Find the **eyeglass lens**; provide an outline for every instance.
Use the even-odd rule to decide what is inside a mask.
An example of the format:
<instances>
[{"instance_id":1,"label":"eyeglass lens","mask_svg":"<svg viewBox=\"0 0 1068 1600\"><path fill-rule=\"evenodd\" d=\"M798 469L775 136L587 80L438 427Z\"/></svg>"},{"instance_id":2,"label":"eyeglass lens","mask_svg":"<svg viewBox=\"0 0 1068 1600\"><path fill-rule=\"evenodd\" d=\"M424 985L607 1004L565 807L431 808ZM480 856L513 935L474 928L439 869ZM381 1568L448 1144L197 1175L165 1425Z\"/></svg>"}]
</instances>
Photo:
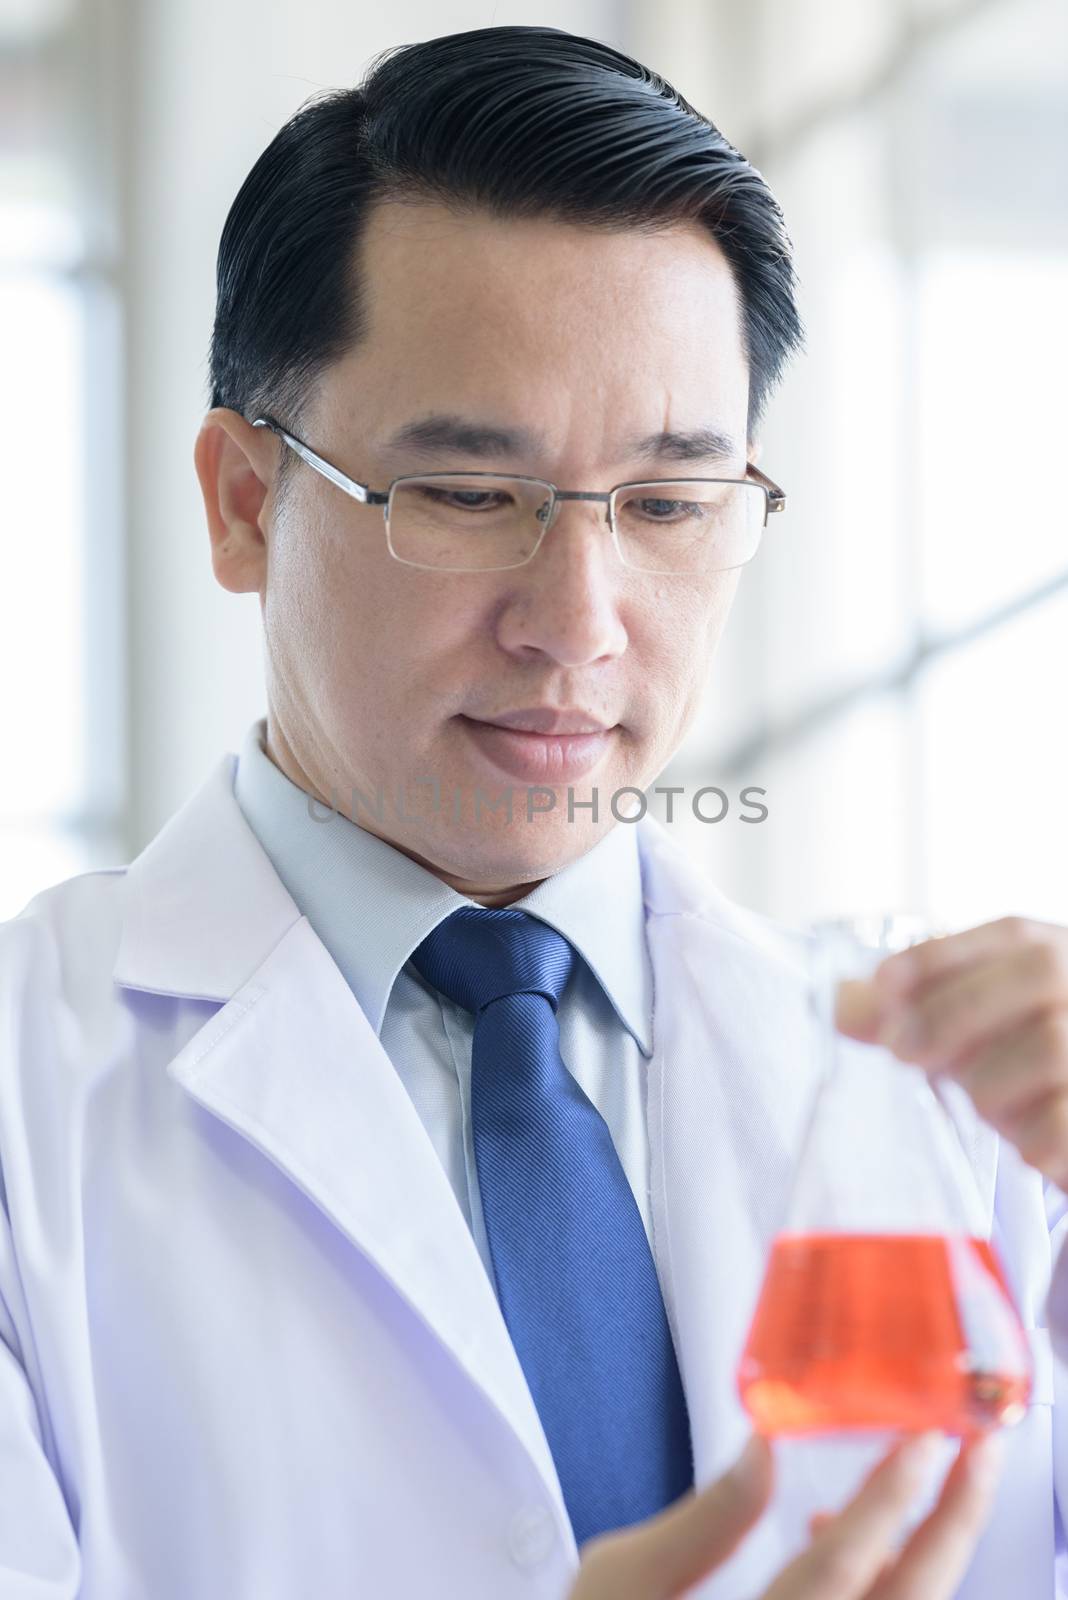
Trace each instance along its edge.
<instances>
[{"instance_id":1,"label":"eyeglass lens","mask_svg":"<svg viewBox=\"0 0 1068 1600\"><path fill-rule=\"evenodd\" d=\"M512 478L456 475L404 479L393 487L387 517L390 551L398 560L420 566L450 570L497 570L526 563L539 545L552 501L546 486ZM643 571L699 574L740 567L755 555L766 518L766 495L761 485L750 482L679 481L630 485L615 494L615 526L624 563Z\"/></svg>"}]
</instances>

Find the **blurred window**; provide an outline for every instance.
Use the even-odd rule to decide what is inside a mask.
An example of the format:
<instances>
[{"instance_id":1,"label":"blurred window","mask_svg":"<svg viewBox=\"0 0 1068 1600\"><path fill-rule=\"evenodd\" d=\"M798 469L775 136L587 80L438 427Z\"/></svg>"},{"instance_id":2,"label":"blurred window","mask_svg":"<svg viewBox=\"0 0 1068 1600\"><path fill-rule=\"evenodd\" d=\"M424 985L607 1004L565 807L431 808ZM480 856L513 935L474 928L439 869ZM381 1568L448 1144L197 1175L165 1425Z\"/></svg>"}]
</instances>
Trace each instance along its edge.
<instances>
[{"instance_id":1,"label":"blurred window","mask_svg":"<svg viewBox=\"0 0 1068 1600\"><path fill-rule=\"evenodd\" d=\"M101 97L87 70L99 20L73 3L5 0L0 5L0 344L5 374L0 393L0 431L7 465L0 549L0 672L3 738L0 742L0 917L11 916L44 885L121 856L122 782L120 529L118 511L118 325L109 139L100 122Z\"/></svg>"},{"instance_id":2,"label":"blurred window","mask_svg":"<svg viewBox=\"0 0 1068 1600\"><path fill-rule=\"evenodd\" d=\"M773 400L760 463L788 490L788 513L745 576L703 721L663 781L766 786L769 819L758 828L707 828L693 834L728 893L790 920L899 906L957 925L1016 911L1068 922L1068 718L1068 523L1063 488L1068 277L1068 8L1059 0L997 0L941 6L936 28L915 25L924 7L900 2L901 30L884 70L820 88L783 132L746 149L779 196L797 252L810 348ZM740 696L747 711L741 728L728 703Z\"/></svg>"}]
</instances>

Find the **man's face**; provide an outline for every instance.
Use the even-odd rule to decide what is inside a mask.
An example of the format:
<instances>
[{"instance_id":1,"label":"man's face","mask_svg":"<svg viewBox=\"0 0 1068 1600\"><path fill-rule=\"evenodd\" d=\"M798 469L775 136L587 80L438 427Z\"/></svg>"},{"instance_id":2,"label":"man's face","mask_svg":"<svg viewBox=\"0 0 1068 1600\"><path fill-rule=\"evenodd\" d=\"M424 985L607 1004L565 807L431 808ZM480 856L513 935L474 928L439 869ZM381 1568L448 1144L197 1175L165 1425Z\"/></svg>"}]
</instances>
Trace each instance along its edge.
<instances>
[{"instance_id":1,"label":"man's face","mask_svg":"<svg viewBox=\"0 0 1068 1600\"><path fill-rule=\"evenodd\" d=\"M647 574L624 567L613 546L602 503L564 502L534 559L520 568L477 572L430 571L401 564L388 553L381 507L360 505L297 461L281 505L264 502L268 554L261 590L269 682L268 738L303 785L431 868L464 893L487 893L538 880L583 854L615 822L609 801L617 789L649 787L675 752L694 715L736 586L737 571L704 576ZM365 338L328 372L299 430L308 444L351 476L379 491L403 474L465 469L535 475L567 489L606 490L625 480L744 474L748 382L738 298L725 258L704 230L686 224L660 234L610 233L544 220L504 221L426 203L377 206L360 251L368 320ZM532 706L578 710L609 729L581 776L554 765L560 754L532 735L497 736L478 725ZM391 438L415 421L442 415L535 436L531 447L505 454L390 446ZM635 456L633 440L712 428L738 442L728 461ZM382 791L382 817L351 808L354 785L370 801ZM521 770L502 747L519 739L530 752ZM491 806L512 790L512 816ZM580 805L598 791L598 818Z\"/></svg>"}]
</instances>

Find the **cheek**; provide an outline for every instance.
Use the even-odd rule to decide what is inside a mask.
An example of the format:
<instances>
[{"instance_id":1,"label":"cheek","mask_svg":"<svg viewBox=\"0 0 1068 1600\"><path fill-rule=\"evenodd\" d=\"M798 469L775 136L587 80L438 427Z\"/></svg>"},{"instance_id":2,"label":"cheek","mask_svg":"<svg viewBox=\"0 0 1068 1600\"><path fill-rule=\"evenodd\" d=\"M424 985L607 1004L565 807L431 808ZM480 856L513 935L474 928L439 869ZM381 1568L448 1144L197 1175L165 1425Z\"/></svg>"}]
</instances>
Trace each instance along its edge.
<instances>
[{"instance_id":1,"label":"cheek","mask_svg":"<svg viewBox=\"0 0 1068 1600\"><path fill-rule=\"evenodd\" d=\"M337 682L340 675L346 681L346 698L359 700L376 722L414 730L437 723L443 713L452 711L457 697L469 695L471 682L486 673L487 640L492 638L492 611L474 582L459 578L453 587L442 581L442 575L406 567L390 560L389 571L357 570L348 576L349 594L337 602L330 624L334 637L324 671Z\"/></svg>"},{"instance_id":2,"label":"cheek","mask_svg":"<svg viewBox=\"0 0 1068 1600\"><path fill-rule=\"evenodd\" d=\"M396 582L387 567L395 566L386 550L380 526L338 525L336 519L311 511L298 524L282 529L272 551L265 622L274 642L291 658L297 655L318 677L333 676L337 667L348 672L356 662L368 669L378 660L389 668L388 640L409 636L401 630L411 625L398 611L405 586ZM374 542L376 532L382 544L381 552Z\"/></svg>"},{"instance_id":3,"label":"cheek","mask_svg":"<svg viewBox=\"0 0 1068 1600\"><path fill-rule=\"evenodd\" d=\"M652 649L660 660L671 665L674 675L698 678L702 676L718 643L727 619L737 584L738 573L720 575L701 586L665 589L655 596L650 611L653 621L650 637Z\"/></svg>"},{"instance_id":4,"label":"cheek","mask_svg":"<svg viewBox=\"0 0 1068 1600\"><path fill-rule=\"evenodd\" d=\"M700 590L667 590L657 595L651 612L656 622L646 636L642 653L644 690L669 738L677 736L689 723L705 691L715 651L727 619L737 584L738 573L721 575Z\"/></svg>"},{"instance_id":5,"label":"cheek","mask_svg":"<svg viewBox=\"0 0 1068 1600\"><path fill-rule=\"evenodd\" d=\"M268 647L275 658L297 665L318 657L324 619L328 615L326 575L321 552L314 540L290 536L288 532L276 539L271 547L264 610L264 628Z\"/></svg>"}]
</instances>

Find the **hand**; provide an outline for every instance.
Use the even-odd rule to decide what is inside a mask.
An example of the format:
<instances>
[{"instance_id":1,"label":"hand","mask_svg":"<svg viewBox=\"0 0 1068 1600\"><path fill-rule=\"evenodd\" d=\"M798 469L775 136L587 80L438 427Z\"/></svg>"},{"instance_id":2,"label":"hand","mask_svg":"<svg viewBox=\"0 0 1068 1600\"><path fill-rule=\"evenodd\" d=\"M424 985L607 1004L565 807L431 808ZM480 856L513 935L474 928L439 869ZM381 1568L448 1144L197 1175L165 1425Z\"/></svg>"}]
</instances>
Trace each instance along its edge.
<instances>
[{"instance_id":1,"label":"hand","mask_svg":"<svg viewBox=\"0 0 1068 1600\"><path fill-rule=\"evenodd\" d=\"M911 1438L894 1447L873 1471L849 1504L836 1516L824 1518L806 1550L783 1571L765 1593L762 1600L947 1600L955 1591L983 1526L997 1479L1002 1442L998 1435L983 1435L965 1444L945 1479L938 1504L914 1532L899 1555L893 1556L893 1540L926 1477L931 1440ZM685 1495L659 1515L631 1528L590 1540L582 1547L582 1568L568 1600L676 1600L726 1560L769 1503L773 1477L771 1451L766 1441L755 1434L732 1469L705 1489Z\"/></svg>"},{"instance_id":2,"label":"hand","mask_svg":"<svg viewBox=\"0 0 1068 1600\"><path fill-rule=\"evenodd\" d=\"M1068 928L1011 917L923 943L885 958L868 982L844 985L837 1019L840 1030L859 1039L881 1043L901 1059L954 1078L968 1092L979 1114L1015 1146L1025 1160L1063 1189L1068 1188Z\"/></svg>"}]
</instances>

